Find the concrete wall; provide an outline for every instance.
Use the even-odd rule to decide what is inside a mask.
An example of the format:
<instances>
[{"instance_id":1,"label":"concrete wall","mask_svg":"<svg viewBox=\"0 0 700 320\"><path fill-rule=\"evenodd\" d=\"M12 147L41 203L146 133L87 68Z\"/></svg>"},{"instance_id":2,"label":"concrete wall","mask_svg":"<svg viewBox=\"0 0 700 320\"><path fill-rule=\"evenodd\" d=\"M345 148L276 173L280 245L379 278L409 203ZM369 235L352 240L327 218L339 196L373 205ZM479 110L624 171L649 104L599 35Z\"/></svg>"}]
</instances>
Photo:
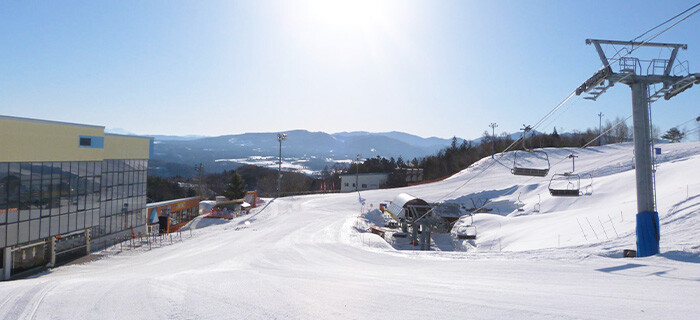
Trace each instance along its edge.
<instances>
[{"instance_id":1,"label":"concrete wall","mask_svg":"<svg viewBox=\"0 0 700 320\"><path fill-rule=\"evenodd\" d=\"M104 134L104 127L42 120L0 116L0 162L40 162L63 161L101 161L105 159L149 159L152 138L147 137ZM90 147L80 146L80 137L87 137L94 138L94 145Z\"/></svg>"},{"instance_id":2,"label":"concrete wall","mask_svg":"<svg viewBox=\"0 0 700 320\"><path fill-rule=\"evenodd\" d=\"M0 162L29 162L52 161L101 161L103 157L103 148L91 148L79 147L80 136L104 137L104 127L19 118L0 116Z\"/></svg>"},{"instance_id":3,"label":"concrete wall","mask_svg":"<svg viewBox=\"0 0 700 320\"><path fill-rule=\"evenodd\" d=\"M378 189L382 185L386 183L389 174L379 173L381 174L360 174L359 176L351 175L341 175L341 192L351 192L356 190L355 185L357 179L359 187L358 186L357 190L363 190Z\"/></svg>"},{"instance_id":4,"label":"concrete wall","mask_svg":"<svg viewBox=\"0 0 700 320\"><path fill-rule=\"evenodd\" d=\"M151 138L147 137L129 136L106 134L104 134L105 140L104 159L148 159L150 151Z\"/></svg>"}]
</instances>

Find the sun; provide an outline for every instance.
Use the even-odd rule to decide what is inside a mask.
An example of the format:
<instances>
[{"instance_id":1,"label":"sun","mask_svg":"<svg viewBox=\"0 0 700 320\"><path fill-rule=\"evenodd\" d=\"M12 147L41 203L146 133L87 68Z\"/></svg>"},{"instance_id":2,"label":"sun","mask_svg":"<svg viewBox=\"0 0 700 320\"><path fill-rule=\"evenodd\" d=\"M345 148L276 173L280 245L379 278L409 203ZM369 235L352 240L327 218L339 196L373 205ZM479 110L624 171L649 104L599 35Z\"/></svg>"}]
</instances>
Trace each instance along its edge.
<instances>
[{"instance_id":1,"label":"sun","mask_svg":"<svg viewBox=\"0 0 700 320\"><path fill-rule=\"evenodd\" d=\"M334 0L310 0L306 2L310 15L314 18L322 21L324 25L331 27L346 28L369 28L374 24L386 18L386 11L383 2L379 1L361 0L348 1L342 0L332 1Z\"/></svg>"}]
</instances>

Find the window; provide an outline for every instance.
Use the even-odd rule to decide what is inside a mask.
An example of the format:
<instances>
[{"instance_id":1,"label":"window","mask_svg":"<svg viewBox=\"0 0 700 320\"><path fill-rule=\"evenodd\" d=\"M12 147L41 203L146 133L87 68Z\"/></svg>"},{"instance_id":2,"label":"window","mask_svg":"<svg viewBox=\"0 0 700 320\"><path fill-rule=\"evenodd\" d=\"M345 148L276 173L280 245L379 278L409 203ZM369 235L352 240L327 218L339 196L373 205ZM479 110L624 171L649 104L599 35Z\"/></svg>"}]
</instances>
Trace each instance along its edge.
<instances>
[{"instance_id":1,"label":"window","mask_svg":"<svg viewBox=\"0 0 700 320\"><path fill-rule=\"evenodd\" d=\"M141 183L137 177L146 176L146 167L136 165L147 162L145 160L117 159L107 159L94 168L94 177L92 181L93 203L96 198L96 192L102 191L102 196L99 204L94 204L93 208L99 207L99 216L104 217L106 222L113 221L111 227L100 230L99 236L114 232L121 231L132 226L138 226L146 223L146 217L143 213L146 204L145 189L145 183ZM179 220L182 218L173 216L172 219ZM124 207L124 203L128 203L128 207ZM117 220L110 219L117 216ZM86 201L90 202L89 195Z\"/></svg>"},{"instance_id":2,"label":"window","mask_svg":"<svg viewBox=\"0 0 700 320\"><path fill-rule=\"evenodd\" d=\"M345 182L347 183L343 184L347 187L349 186L349 183Z\"/></svg>"},{"instance_id":3,"label":"window","mask_svg":"<svg viewBox=\"0 0 700 320\"><path fill-rule=\"evenodd\" d=\"M104 146L104 137L96 136L86 136L80 135L79 138L79 147L84 148L89 148L102 149Z\"/></svg>"},{"instance_id":4,"label":"window","mask_svg":"<svg viewBox=\"0 0 700 320\"><path fill-rule=\"evenodd\" d=\"M362 184L362 188L367 188L367 184Z\"/></svg>"}]
</instances>

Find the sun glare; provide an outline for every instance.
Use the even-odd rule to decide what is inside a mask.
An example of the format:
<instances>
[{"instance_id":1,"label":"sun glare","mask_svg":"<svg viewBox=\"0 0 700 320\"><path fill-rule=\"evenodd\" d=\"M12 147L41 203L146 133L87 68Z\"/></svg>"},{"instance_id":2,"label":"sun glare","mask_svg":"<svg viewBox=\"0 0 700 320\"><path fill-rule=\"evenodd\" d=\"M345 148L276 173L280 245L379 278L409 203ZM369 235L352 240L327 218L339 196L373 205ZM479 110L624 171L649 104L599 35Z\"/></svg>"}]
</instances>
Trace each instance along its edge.
<instances>
[{"instance_id":1,"label":"sun glare","mask_svg":"<svg viewBox=\"0 0 700 320\"><path fill-rule=\"evenodd\" d=\"M374 24L386 18L386 13L381 2L377 1L364 0L344 1L309 0L308 5L309 12L313 18L318 19L325 25L343 28L369 28Z\"/></svg>"}]
</instances>

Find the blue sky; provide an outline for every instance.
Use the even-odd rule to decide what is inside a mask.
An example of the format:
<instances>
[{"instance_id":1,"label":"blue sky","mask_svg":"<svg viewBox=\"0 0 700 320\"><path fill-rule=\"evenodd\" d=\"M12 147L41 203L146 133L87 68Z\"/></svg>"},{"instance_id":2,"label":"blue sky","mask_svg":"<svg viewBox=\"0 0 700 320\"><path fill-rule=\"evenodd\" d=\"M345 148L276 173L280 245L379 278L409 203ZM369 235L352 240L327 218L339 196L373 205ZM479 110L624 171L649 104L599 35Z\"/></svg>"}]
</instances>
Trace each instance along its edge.
<instances>
[{"instance_id":1,"label":"blue sky","mask_svg":"<svg viewBox=\"0 0 700 320\"><path fill-rule=\"evenodd\" d=\"M585 38L629 40L694 4L686 1L651 2L637 1L363 1L341 2L311 1L100 1L48 2L0 1L0 114L103 125L140 134L213 135L305 129L313 131L403 131L424 136L477 138L493 121L499 124L497 131L515 132L524 124L533 124L601 66L593 47L585 45ZM599 111L605 114L604 120L631 114L630 88L618 84L596 102L574 98L541 131L551 131L552 126L567 131L597 126ZM695 87L670 100L653 104L653 120L663 130L700 115L700 88ZM688 43L688 50L680 53L679 60L689 60L691 71L700 73L700 12L654 41ZM663 50L649 49L640 57L668 56Z\"/></svg>"}]
</instances>

